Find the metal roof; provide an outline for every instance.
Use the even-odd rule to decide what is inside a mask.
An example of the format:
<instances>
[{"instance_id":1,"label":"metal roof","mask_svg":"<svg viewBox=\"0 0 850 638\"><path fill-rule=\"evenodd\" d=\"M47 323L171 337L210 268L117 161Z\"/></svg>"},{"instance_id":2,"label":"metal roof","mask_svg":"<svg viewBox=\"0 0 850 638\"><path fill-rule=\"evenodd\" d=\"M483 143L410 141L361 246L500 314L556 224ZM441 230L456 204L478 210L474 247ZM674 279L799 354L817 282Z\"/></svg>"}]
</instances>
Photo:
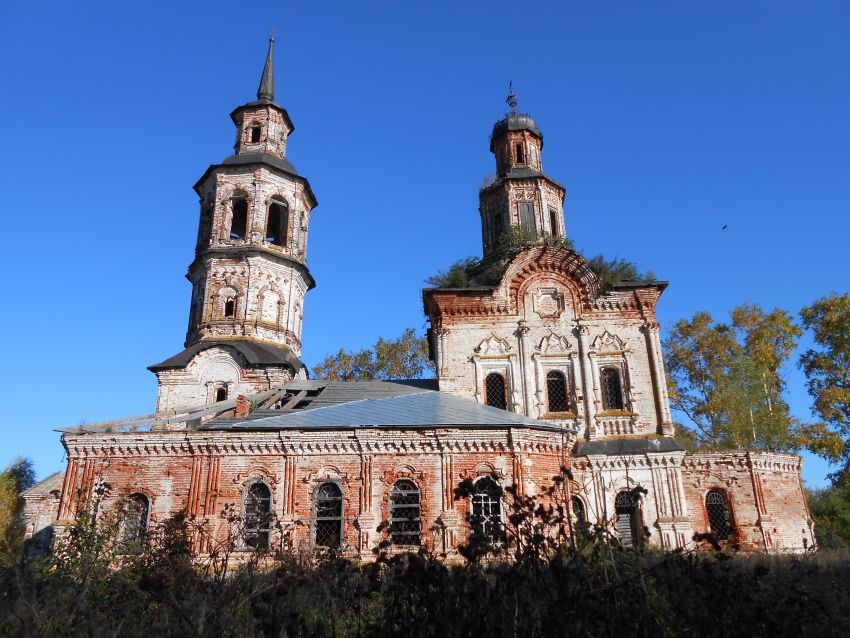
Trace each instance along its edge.
<instances>
[{"instance_id":1,"label":"metal roof","mask_svg":"<svg viewBox=\"0 0 850 638\"><path fill-rule=\"evenodd\" d=\"M473 426L477 427L510 426L520 426L559 430L560 426L524 416L439 392L413 389L413 393L376 399L360 399L319 407L313 403L310 409L296 410L276 415L225 423L220 421L205 425L200 429L286 429L388 427L408 427ZM346 382L338 386L355 386L359 382ZM375 382L360 382L364 385Z\"/></svg>"},{"instance_id":2,"label":"metal roof","mask_svg":"<svg viewBox=\"0 0 850 638\"><path fill-rule=\"evenodd\" d=\"M674 439L669 437L661 438L625 439L616 439L596 441L590 441L579 443L574 456L604 455L609 456L614 456L649 453L684 451L684 447Z\"/></svg>"},{"instance_id":3,"label":"metal roof","mask_svg":"<svg viewBox=\"0 0 850 638\"><path fill-rule=\"evenodd\" d=\"M188 347L178 354L160 363L149 366L148 370L155 371L170 368L178 368L186 366L194 356L203 350L213 347L232 347L245 357L249 364L256 365L288 365L296 371L307 368L303 362L286 347L270 345L247 340L232 339L234 340L217 340L201 341Z\"/></svg>"}]
</instances>

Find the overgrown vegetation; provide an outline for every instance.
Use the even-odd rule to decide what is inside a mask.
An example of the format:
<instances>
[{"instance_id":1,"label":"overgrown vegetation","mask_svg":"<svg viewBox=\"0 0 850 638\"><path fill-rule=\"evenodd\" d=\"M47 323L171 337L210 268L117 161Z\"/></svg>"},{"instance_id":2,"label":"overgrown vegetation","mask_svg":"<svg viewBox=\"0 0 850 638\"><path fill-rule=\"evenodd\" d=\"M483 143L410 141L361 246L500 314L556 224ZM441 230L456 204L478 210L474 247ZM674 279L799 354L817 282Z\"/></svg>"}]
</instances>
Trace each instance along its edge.
<instances>
[{"instance_id":1,"label":"overgrown vegetation","mask_svg":"<svg viewBox=\"0 0 850 638\"><path fill-rule=\"evenodd\" d=\"M511 226L500 237L493 254L483 261L473 257L458 260L447 269L427 278L426 283L433 288L467 288L479 286L493 286L498 284L512 259L520 252L534 245L542 245L572 251L576 251L572 241L562 237L543 236L523 230L520 226ZM619 258L607 259L601 254L587 260L589 266L597 275L604 286L611 286L627 281L655 281L655 275L650 271L642 273L634 263Z\"/></svg>"},{"instance_id":2,"label":"overgrown vegetation","mask_svg":"<svg viewBox=\"0 0 850 638\"><path fill-rule=\"evenodd\" d=\"M31 460L18 458L0 473L0 564L8 564L17 561L21 553L24 528L23 510L24 506L24 501L21 494L35 483L35 475Z\"/></svg>"},{"instance_id":3,"label":"overgrown vegetation","mask_svg":"<svg viewBox=\"0 0 850 638\"><path fill-rule=\"evenodd\" d=\"M197 523L180 515L152 530L141 552L118 554L113 549L117 520L100 511L95 501L82 508L67 537L58 541L55 556L0 569L0 634L12 636L284 636L337 637L430 636L445 638L488 635L531 636L663 636L846 635L850 630L850 588L835 585L848 582L850 570L847 554L791 557L741 556L728 551L661 553L620 546L605 525L581 525L566 512L568 473L561 473L537 499L506 490L506 524L496 543L475 534L461 549L461 561L448 565L443 557L425 550L398 555L382 544L374 562L363 564L334 553L298 554L281 542L274 553L238 552L239 521L231 508L223 515L230 533L199 560L191 555L191 545L201 537ZM464 481L456 490L457 498L467 497L472 485Z\"/></svg>"},{"instance_id":4,"label":"overgrown vegetation","mask_svg":"<svg viewBox=\"0 0 850 638\"><path fill-rule=\"evenodd\" d=\"M396 339L379 338L373 347L357 351L349 351L341 349L334 355L330 355L313 368L313 374L321 379L350 381L375 379L382 380L421 378L425 373L433 368L433 363L429 360L427 338L418 337L414 328L408 328Z\"/></svg>"}]
</instances>

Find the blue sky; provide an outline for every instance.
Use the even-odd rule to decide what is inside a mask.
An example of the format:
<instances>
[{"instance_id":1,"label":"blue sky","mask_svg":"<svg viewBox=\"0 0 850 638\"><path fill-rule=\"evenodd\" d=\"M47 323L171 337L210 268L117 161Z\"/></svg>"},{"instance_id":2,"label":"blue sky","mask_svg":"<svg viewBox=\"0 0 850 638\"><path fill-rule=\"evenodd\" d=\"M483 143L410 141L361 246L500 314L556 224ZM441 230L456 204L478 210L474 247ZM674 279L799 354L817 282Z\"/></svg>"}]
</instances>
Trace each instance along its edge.
<instances>
[{"instance_id":1,"label":"blue sky","mask_svg":"<svg viewBox=\"0 0 850 638\"><path fill-rule=\"evenodd\" d=\"M190 290L184 275L192 258L199 206L191 187L209 165L231 153L234 133L228 113L254 96L271 27L277 29L277 96L297 125L287 156L310 181L320 203L311 221L308 260L318 285L305 302L304 359L310 366L341 346L353 349L425 324L419 293L425 278L461 257L481 254L477 190L494 163L487 146L492 124L504 114L507 82L513 79L521 110L532 113L545 134L544 169L567 187L566 230L584 253L624 257L672 282L658 308L663 327L704 308L719 318L745 300L794 312L822 295L850 289L848 243L850 201L850 3L818 0L813 2L684 2L296 3L11 3L0 22L0 117L7 127L0 161L5 245L4 370L0 465L23 453L32 457L41 476L63 467L62 450L53 428L153 411L156 383L146 367L182 350ZM810 419L810 402L799 370L791 368L788 398L796 415ZM823 484L827 465L808 456L803 475L811 485Z\"/></svg>"}]
</instances>

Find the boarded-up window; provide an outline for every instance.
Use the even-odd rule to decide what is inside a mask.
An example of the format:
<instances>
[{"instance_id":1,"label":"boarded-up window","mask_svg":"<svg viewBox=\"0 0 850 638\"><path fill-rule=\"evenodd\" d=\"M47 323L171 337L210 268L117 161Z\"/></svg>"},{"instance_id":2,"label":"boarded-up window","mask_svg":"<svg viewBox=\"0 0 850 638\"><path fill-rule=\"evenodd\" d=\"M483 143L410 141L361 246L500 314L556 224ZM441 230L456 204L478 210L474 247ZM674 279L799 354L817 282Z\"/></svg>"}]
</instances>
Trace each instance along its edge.
<instances>
[{"instance_id":1,"label":"boarded-up window","mask_svg":"<svg viewBox=\"0 0 850 638\"><path fill-rule=\"evenodd\" d=\"M532 234L536 234L536 226L534 210L534 205L531 203L522 203L520 206L520 218L522 229L527 233Z\"/></svg>"},{"instance_id":2,"label":"boarded-up window","mask_svg":"<svg viewBox=\"0 0 850 638\"><path fill-rule=\"evenodd\" d=\"M247 232L247 219L248 209L247 200L243 198L232 198L231 203L232 215L230 233L230 238L245 239Z\"/></svg>"},{"instance_id":3,"label":"boarded-up window","mask_svg":"<svg viewBox=\"0 0 850 638\"><path fill-rule=\"evenodd\" d=\"M547 388L548 412L567 412L569 409L568 392L566 378L562 372L555 370L547 372Z\"/></svg>"},{"instance_id":4,"label":"boarded-up window","mask_svg":"<svg viewBox=\"0 0 850 638\"><path fill-rule=\"evenodd\" d=\"M487 375L485 382L485 400L487 405L505 410L507 409L507 396L505 378L502 374L493 372Z\"/></svg>"},{"instance_id":5,"label":"boarded-up window","mask_svg":"<svg viewBox=\"0 0 850 638\"><path fill-rule=\"evenodd\" d=\"M637 500L631 491L623 491L618 493L615 499L615 510L616 516L615 527L621 544L625 546L633 546L640 543L639 513Z\"/></svg>"}]
</instances>

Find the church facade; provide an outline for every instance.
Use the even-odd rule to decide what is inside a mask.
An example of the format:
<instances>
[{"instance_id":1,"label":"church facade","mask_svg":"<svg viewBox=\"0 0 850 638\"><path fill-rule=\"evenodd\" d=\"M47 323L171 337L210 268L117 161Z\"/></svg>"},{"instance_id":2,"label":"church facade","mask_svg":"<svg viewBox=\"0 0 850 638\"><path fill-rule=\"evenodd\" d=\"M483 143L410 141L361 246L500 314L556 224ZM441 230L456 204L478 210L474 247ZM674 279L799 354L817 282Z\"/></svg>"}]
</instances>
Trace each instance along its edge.
<instances>
[{"instance_id":1,"label":"church facade","mask_svg":"<svg viewBox=\"0 0 850 638\"><path fill-rule=\"evenodd\" d=\"M667 549L692 547L698 532L752 551L797 552L816 547L802 483L800 457L756 451L688 452L675 440L655 309L667 283L651 281L605 285L566 239L563 186L542 171L543 134L532 117L511 110L493 129L490 150L496 158L497 179L480 191L483 259L468 287L423 290L435 380L343 382L310 379L300 358L304 296L315 284L305 263L309 218L317 203L309 185L286 158L286 142L294 127L286 110L275 103L271 44L256 99L230 114L236 127L236 153L208 169L195 186L201 204L195 257L187 276L193 286L184 351L152 367L160 387L155 414L66 429L61 438L68 457L67 469L25 493L30 537L60 534L77 512L108 485L101 508L120 516L118 542L142 542L150 528L183 511L195 524L194 550L203 555L234 538L241 549L334 547L367 559L382 540L405 550L422 546L452 557L473 531L497 539L505 519L504 487L514 486L519 495L542 495L556 474L568 471L565 499L576 523L605 525L626 545L646 543ZM504 235L519 232L525 239L519 250L503 251Z\"/></svg>"}]
</instances>

